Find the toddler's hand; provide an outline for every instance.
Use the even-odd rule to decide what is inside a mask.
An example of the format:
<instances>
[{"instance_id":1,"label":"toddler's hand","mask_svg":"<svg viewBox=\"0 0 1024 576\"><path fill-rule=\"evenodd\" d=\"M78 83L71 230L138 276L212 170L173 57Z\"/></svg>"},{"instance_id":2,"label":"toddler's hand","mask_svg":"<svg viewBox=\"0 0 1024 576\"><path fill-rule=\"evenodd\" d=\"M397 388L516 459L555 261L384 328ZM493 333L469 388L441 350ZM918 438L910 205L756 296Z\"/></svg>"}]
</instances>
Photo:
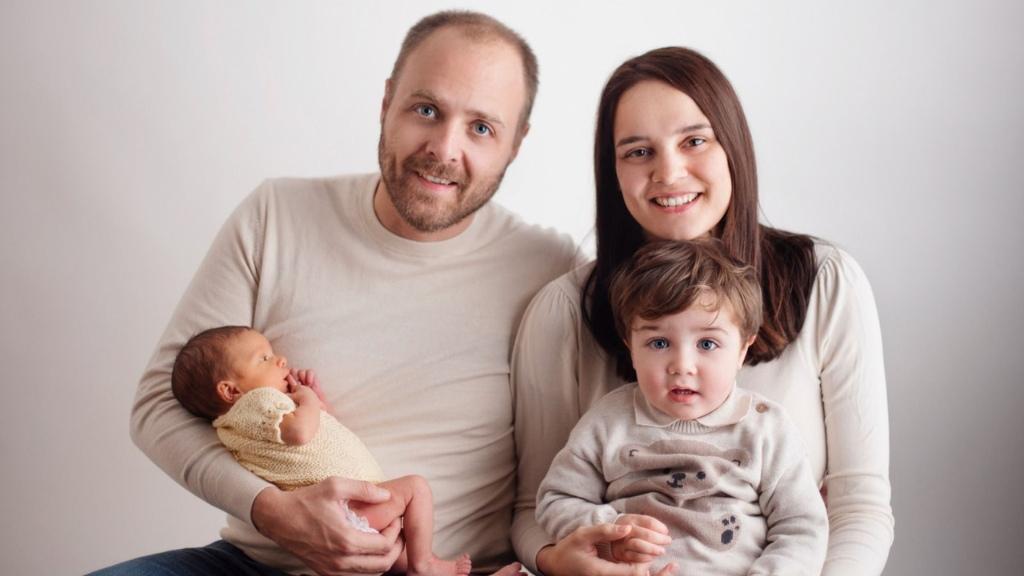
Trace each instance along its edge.
<instances>
[{"instance_id":1,"label":"toddler's hand","mask_svg":"<svg viewBox=\"0 0 1024 576\"><path fill-rule=\"evenodd\" d=\"M672 541L668 534L668 528L660 521L650 516L634 514L621 515L614 524L633 526L628 537L610 542L612 556L617 562L638 563L648 563L665 553L664 547Z\"/></svg>"}]
</instances>

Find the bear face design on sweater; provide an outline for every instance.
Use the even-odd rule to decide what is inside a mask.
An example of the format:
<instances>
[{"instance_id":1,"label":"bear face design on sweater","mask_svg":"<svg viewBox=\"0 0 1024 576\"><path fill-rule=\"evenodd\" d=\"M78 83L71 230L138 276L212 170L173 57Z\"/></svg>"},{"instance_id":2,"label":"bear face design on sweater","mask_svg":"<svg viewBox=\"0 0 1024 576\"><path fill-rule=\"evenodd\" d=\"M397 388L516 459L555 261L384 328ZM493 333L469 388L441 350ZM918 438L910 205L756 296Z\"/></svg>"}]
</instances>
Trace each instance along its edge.
<instances>
[{"instance_id":1,"label":"bear face design on sweater","mask_svg":"<svg viewBox=\"0 0 1024 576\"><path fill-rule=\"evenodd\" d=\"M685 527L674 531L679 534L697 536L705 545L718 550L724 550L733 547L740 532L739 515L722 502L729 502L729 498L714 497L723 495L723 480L740 472L750 461L750 453L741 449L722 449L710 443L686 438L658 440L648 445L633 444L625 445L619 450L618 457L629 473L612 486L617 498L624 498L626 512L650 515L660 519L670 526Z\"/></svg>"}]
</instances>

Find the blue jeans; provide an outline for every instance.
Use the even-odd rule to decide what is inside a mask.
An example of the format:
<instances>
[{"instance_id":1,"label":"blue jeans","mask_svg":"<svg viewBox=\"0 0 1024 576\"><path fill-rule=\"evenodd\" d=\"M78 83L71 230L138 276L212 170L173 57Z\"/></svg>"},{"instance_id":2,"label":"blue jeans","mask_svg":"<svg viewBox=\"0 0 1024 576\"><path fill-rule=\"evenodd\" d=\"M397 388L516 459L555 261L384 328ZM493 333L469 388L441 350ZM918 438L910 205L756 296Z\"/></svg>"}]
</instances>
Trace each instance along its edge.
<instances>
[{"instance_id":1,"label":"blue jeans","mask_svg":"<svg viewBox=\"0 0 1024 576\"><path fill-rule=\"evenodd\" d=\"M259 563L246 556L240 549L225 541L220 540L203 547L174 550L138 558L90 573L86 576L202 576L208 575L243 576L288 576L284 572Z\"/></svg>"}]
</instances>

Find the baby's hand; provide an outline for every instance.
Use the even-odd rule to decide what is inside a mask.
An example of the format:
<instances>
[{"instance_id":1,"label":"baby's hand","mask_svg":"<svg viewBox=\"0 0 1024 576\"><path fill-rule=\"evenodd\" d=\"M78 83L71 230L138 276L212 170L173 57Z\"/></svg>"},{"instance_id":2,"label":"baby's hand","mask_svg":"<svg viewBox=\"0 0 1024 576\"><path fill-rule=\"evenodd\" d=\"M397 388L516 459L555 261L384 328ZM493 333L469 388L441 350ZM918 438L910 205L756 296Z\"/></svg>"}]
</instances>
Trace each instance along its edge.
<instances>
[{"instance_id":1,"label":"baby's hand","mask_svg":"<svg viewBox=\"0 0 1024 576\"><path fill-rule=\"evenodd\" d=\"M289 392L288 394L297 405L313 404L316 405L320 404L320 400L312 388L299 384L289 377Z\"/></svg>"},{"instance_id":2,"label":"baby's hand","mask_svg":"<svg viewBox=\"0 0 1024 576\"><path fill-rule=\"evenodd\" d=\"M611 552L613 559L619 562L638 563L649 563L665 552L664 546L668 545L672 540L668 535L668 528L660 521L650 516L633 514L624 514L617 519L615 524L628 525L632 526L630 533L624 538L611 542Z\"/></svg>"},{"instance_id":3,"label":"baby's hand","mask_svg":"<svg viewBox=\"0 0 1024 576\"><path fill-rule=\"evenodd\" d=\"M313 390L320 401L320 408L330 413L332 412L324 396L319 379L314 370L310 369L297 369L291 368L289 382L294 382L299 385L307 387Z\"/></svg>"}]
</instances>

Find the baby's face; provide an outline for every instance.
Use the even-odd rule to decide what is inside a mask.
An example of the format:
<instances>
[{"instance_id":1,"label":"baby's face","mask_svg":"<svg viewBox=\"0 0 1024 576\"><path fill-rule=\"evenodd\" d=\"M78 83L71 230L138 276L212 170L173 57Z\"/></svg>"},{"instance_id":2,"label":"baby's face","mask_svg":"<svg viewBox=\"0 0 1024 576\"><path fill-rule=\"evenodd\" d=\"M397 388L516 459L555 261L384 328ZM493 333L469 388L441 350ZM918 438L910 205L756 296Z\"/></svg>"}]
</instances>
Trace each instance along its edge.
<instances>
[{"instance_id":1,"label":"baby's face","mask_svg":"<svg viewBox=\"0 0 1024 576\"><path fill-rule=\"evenodd\" d=\"M731 308L726 302L717 310L706 308L698 302L685 311L654 319L635 318L631 328L629 346L640 389L650 405L665 414L684 420L691 420L705 416L720 406L728 398L750 343L742 338Z\"/></svg>"},{"instance_id":2,"label":"baby's face","mask_svg":"<svg viewBox=\"0 0 1024 576\"><path fill-rule=\"evenodd\" d=\"M288 384L286 379L289 374L286 357L275 355L268 340L259 332L249 330L232 339L228 344L228 355L231 361L234 382L243 393L262 387L271 387L284 392L288 392Z\"/></svg>"}]
</instances>

